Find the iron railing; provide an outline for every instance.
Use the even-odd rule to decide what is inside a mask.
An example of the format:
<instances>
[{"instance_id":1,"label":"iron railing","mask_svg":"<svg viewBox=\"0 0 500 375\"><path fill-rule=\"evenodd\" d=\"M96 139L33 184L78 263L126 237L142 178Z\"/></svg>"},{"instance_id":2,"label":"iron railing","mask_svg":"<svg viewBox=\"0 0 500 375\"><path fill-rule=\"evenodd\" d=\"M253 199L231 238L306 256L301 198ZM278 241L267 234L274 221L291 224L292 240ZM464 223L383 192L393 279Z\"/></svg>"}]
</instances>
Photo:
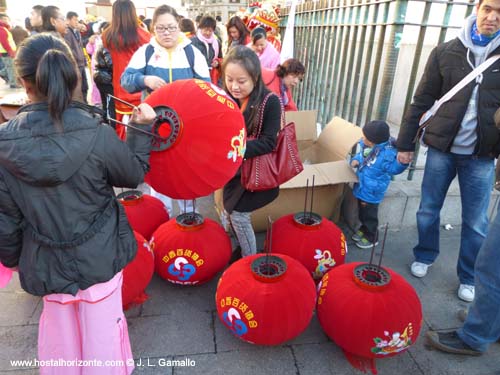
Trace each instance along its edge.
<instances>
[{"instance_id":1,"label":"iron railing","mask_svg":"<svg viewBox=\"0 0 500 375\"><path fill-rule=\"evenodd\" d=\"M306 63L307 70L306 79L298 88L294 96L301 109L318 109L320 122L324 123L336 114L358 124L372 118L388 119L391 105L394 100L404 98L404 110L409 105L415 88L416 80L432 47L456 35L462 25L464 17L470 14L474 6L474 0L464 1L418 0L375 1L359 0L321 0L305 2L299 5L296 11L295 34L295 45L296 57ZM406 79L406 91L397 93L397 98L393 97L393 85L397 73ZM444 6L443 16L440 23L429 23L430 10L438 6ZM413 52L410 57L407 53L402 61L399 56L403 39L411 39L411 35L419 35L416 41L406 41L406 47L411 47ZM408 11L416 10L420 15L420 22L408 21ZM282 9L282 26L286 25L288 9ZM454 19L451 18L453 9L459 7L465 8L463 13L456 12ZM407 71L401 71L399 65L406 63ZM411 6L418 3L424 4L422 9ZM425 47L427 53L422 54Z\"/></svg>"},{"instance_id":2,"label":"iron railing","mask_svg":"<svg viewBox=\"0 0 500 375\"><path fill-rule=\"evenodd\" d=\"M299 109L318 109L318 122L325 124L335 115L359 125L373 119L382 119L396 125L401 123L404 113L411 102L413 94L428 56L433 47L456 36L463 24L463 19L473 11L474 0L457 1L427 0L319 0L305 2L297 6L295 20L295 57L305 63L307 71L304 81L295 89L294 97ZM289 9L282 9L281 34L284 34Z\"/></svg>"}]
</instances>

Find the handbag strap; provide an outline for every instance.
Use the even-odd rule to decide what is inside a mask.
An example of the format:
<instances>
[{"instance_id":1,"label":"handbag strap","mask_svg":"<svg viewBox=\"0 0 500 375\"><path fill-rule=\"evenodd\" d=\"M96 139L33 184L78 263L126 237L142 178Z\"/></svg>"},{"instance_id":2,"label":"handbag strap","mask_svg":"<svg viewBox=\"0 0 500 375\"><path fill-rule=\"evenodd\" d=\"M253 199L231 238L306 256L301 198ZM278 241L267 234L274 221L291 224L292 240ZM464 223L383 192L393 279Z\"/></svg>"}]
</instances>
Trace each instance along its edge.
<instances>
[{"instance_id":1,"label":"handbag strap","mask_svg":"<svg viewBox=\"0 0 500 375\"><path fill-rule=\"evenodd\" d=\"M259 121L257 131L255 134L256 139L257 138L259 137L262 130L263 124L264 113L265 107L269 98L274 95L278 96L272 92L269 92L264 98L262 102L259 107L258 120ZM284 107L282 102L280 98L278 97L280 101L281 111L281 120L282 126L282 128L285 120L284 115Z\"/></svg>"},{"instance_id":2,"label":"handbag strap","mask_svg":"<svg viewBox=\"0 0 500 375\"><path fill-rule=\"evenodd\" d=\"M422 117L419 122L419 125L422 125L437 112L441 105L448 101L459 91L471 82L478 76L483 72L496 61L500 58L500 55L493 55L481 64L468 74L450 90L438 100L434 104Z\"/></svg>"}]
</instances>

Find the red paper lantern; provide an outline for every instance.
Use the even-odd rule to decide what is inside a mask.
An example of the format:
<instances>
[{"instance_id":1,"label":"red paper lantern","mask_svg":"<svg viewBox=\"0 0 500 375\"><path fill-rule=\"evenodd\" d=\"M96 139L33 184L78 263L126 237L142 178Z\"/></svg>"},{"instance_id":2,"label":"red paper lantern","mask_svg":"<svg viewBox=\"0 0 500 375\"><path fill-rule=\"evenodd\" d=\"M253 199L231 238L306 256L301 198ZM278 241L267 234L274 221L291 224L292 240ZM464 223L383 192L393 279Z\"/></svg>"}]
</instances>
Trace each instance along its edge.
<instances>
[{"instance_id":1,"label":"red paper lantern","mask_svg":"<svg viewBox=\"0 0 500 375\"><path fill-rule=\"evenodd\" d=\"M151 240L155 255L155 270L160 277L175 284L190 285L203 283L208 281L225 267L229 261L232 252L231 241L221 225L196 213L182 214L162 225L155 231Z\"/></svg>"},{"instance_id":2,"label":"red paper lantern","mask_svg":"<svg viewBox=\"0 0 500 375\"><path fill-rule=\"evenodd\" d=\"M321 325L328 336L343 349L346 356L352 365L360 369L370 368L375 375L375 359L393 356L408 349L418 338L422 322L422 312L420 300L412 286L401 276L390 269L359 262L342 265L333 269L324 276L319 286L317 313Z\"/></svg>"},{"instance_id":3,"label":"red paper lantern","mask_svg":"<svg viewBox=\"0 0 500 375\"><path fill-rule=\"evenodd\" d=\"M216 300L218 316L234 335L247 342L262 345L277 345L287 341L299 335L307 326L312 318L316 297L315 285L305 268L296 260L285 255L270 255L258 254L251 256L245 257L231 265L223 274L217 287Z\"/></svg>"},{"instance_id":4,"label":"red paper lantern","mask_svg":"<svg viewBox=\"0 0 500 375\"><path fill-rule=\"evenodd\" d=\"M159 199L136 190L131 190L119 194L117 198L124 207L129 222L133 230L139 233L148 240L150 239L154 231L162 224L169 220L168 212L163 203Z\"/></svg>"},{"instance_id":5,"label":"red paper lantern","mask_svg":"<svg viewBox=\"0 0 500 375\"><path fill-rule=\"evenodd\" d=\"M242 162L246 145L246 136L244 120L239 108L226 94L221 88L204 81L191 79L175 81L153 92L146 100L157 112L159 120L153 127L153 131L168 139L161 142L155 142L150 158L151 169L144 179L157 191L175 199L193 199L207 195L224 186L235 174Z\"/></svg>"},{"instance_id":6,"label":"red paper lantern","mask_svg":"<svg viewBox=\"0 0 500 375\"><path fill-rule=\"evenodd\" d=\"M146 301L147 297L145 290L153 275L154 271L154 255L148 243L142 235L134 231L134 233L138 247L137 253L135 257L123 270L122 302L124 309L128 309L133 304L140 304Z\"/></svg>"},{"instance_id":7,"label":"red paper lantern","mask_svg":"<svg viewBox=\"0 0 500 375\"><path fill-rule=\"evenodd\" d=\"M282 217L273 223L272 230L272 249L273 253L285 254L292 257L302 263L306 268L314 279L319 281L323 275L333 267L344 263L347 250L347 246L344 235L340 229L332 222L324 218L317 214L308 212L304 213L300 213L287 215Z\"/></svg>"}]
</instances>

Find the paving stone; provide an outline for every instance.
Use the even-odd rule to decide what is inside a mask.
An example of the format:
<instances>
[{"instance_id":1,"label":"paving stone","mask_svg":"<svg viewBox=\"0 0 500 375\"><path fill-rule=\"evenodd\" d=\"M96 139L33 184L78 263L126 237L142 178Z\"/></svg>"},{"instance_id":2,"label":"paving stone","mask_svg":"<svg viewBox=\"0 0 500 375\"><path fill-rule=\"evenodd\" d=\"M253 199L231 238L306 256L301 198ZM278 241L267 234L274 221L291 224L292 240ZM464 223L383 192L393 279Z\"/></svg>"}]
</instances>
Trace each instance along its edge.
<instances>
[{"instance_id":1,"label":"paving stone","mask_svg":"<svg viewBox=\"0 0 500 375\"><path fill-rule=\"evenodd\" d=\"M171 310L167 313L160 316L142 317L128 319L129 331L133 352L134 358L147 357L166 357L174 355L200 353L211 353L215 352L212 324L212 314L209 312L202 312L188 309L183 311L177 310Z\"/></svg>"},{"instance_id":2,"label":"paving stone","mask_svg":"<svg viewBox=\"0 0 500 375\"><path fill-rule=\"evenodd\" d=\"M253 346L245 350L238 350L223 352L215 354L207 354L189 357L197 362L194 367L175 367L173 373L175 375L193 374L214 375L259 375L263 374L284 375L296 374L297 372L293 355L289 347L263 347Z\"/></svg>"},{"instance_id":3,"label":"paving stone","mask_svg":"<svg viewBox=\"0 0 500 375\"><path fill-rule=\"evenodd\" d=\"M0 327L0 370L17 370L21 368L12 368L10 361L13 360L34 360L37 356L37 341L38 327L33 325L25 325L23 326Z\"/></svg>"},{"instance_id":4,"label":"paving stone","mask_svg":"<svg viewBox=\"0 0 500 375\"><path fill-rule=\"evenodd\" d=\"M0 326L12 326L28 324L35 311L40 300L41 299L24 292L12 292L10 293L1 293L0 296L2 306L0 310Z\"/></svg>"},{"instance_id":5,"label":"paving stone","mask_svg":"<svg viewBox=\"0 0 500 375\"><path fill-rule=\"evenodd\" d=\"M165 314L166 311L170 311L176 309L183 311L187 309L199 311L211 311L215 309L215 293L217 284L220 274L217 274L210 282L197 286L186 286L176 285L162 279L155 274L146 291L149 296L148 300L143 304L141 316L152 316Z\"/></svg>"},{"instance_id":6,"label":"paving stone","mask_svg":"<svg viewBox=\"0 0 500 375\"><path fill-rule=\"evenodd\" d=\"M347 375L360 375L360 371L352 367L344 355L342 349L332 342L327 343L304 345L294 345L293 349L300 375L309 375L327 374L336 375L340 374ZM399 373L412 374L424 374L420 372L414 360L410 357L408 353L403 353L399 355L391 358L385 358L376 360L376 368L380 374L395 374Z\"/></svg>"}]
</instances>

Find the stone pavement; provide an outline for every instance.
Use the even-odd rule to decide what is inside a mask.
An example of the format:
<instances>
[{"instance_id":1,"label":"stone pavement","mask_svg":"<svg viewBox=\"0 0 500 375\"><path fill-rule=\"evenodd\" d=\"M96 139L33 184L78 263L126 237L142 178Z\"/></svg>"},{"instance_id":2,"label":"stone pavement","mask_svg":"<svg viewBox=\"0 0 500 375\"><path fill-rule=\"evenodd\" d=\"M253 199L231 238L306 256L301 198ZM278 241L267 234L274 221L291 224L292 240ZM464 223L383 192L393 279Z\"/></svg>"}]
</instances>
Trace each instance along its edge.
<instances>
[{"instance_id":1,"label":"stone pavement","mask_svg":"<svg viewBox=\"0 0 500 375\"><path fill-rule=\"evenodd\" d=\"M349 365L342 352L323 332L315 315L306 330L295 339L277 347L264 347L248 344L233 336L217 317L214 298L219 274L215 279L204 285L196 287L182 287L171 284L155 276L147 289L150 298L141 306L133 308L126 313L134 357L138 366L133 374L273 374L321 375L326 374L361 374ZM489 375L500 375L500 344L493 344L488 352L480 357L468 357L446 354L427 348L423 334L429 329L449 329L461 326L455 312L467 305L456 297L458 282L455 271L458 248L459 227L449 231L442 231L442 254L425 279L416 279L409 274L409 265L412 260L411 249L416 240L416 230L388 231L383 264L399 273L413 285L421 299L424 315L424 322L420 338L410 350L396 357L378 360L377 365L380 374L407 374L440 375L446 374ZM0 292L0 374L37 374L38 369L11 367L10 360L36 359L37 326L42 306L42 299L25 294L16 280ZM369 261L369 251L357 249L351 241L346 261ZM210 196L199 200L198 206L202 214L214 218L213 201ZM171 367L163 366L170 359L187 359L194 362L194 367ZM263 234L259 234L259 242L262 247Z\"/></svg>"}]
</instances>

